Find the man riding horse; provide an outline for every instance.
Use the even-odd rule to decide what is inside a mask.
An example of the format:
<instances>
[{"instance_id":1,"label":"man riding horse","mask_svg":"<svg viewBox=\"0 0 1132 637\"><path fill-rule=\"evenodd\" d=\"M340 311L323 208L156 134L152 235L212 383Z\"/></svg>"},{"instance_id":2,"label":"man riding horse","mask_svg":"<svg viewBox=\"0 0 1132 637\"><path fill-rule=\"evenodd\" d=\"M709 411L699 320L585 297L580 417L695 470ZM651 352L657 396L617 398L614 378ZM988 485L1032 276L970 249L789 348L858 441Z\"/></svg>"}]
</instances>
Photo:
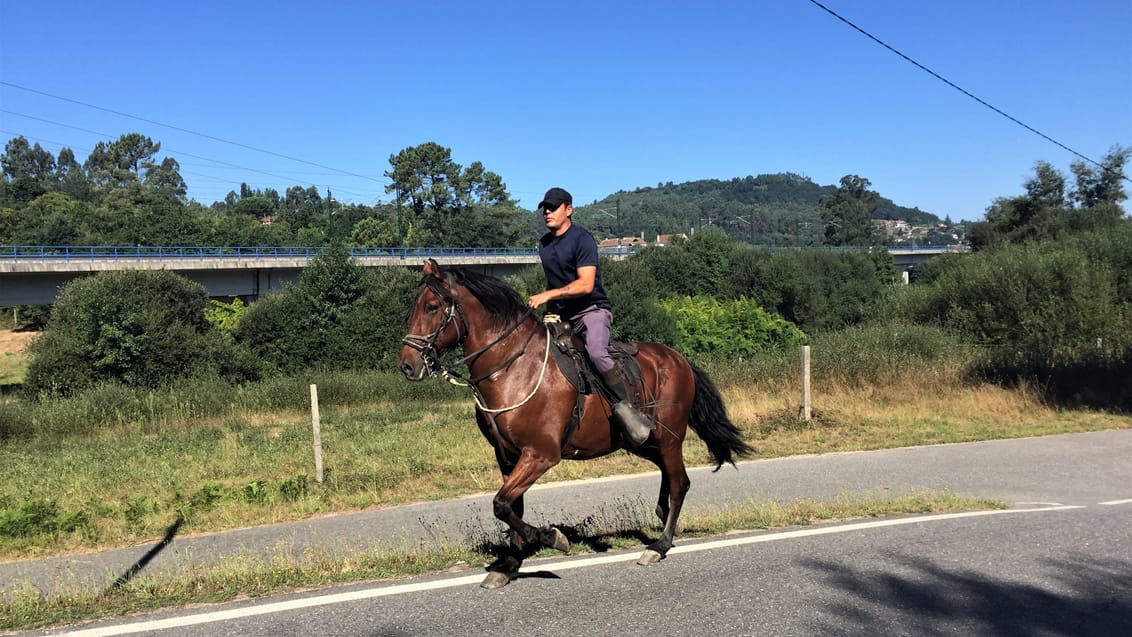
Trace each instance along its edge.
<instances>
[{"instance_id":1,"label":"man riding horse","mask_svg":"<svg viewBox=\"0 0 1132 637\"><path fill-rule=\"evenodd\" d=\"M556 187L548 190L538 207L549 231L539 240L539 255L547 281L548 290L530 296L528 303L533 309L547 303L550 310L569 322L573 330L581 332L587 354L606 386L616 399L612 411L632 446L637 447L646 441L655 425L632 405L632 380L609 354L609 345L612 320L611 304L601 282L596 241L590 232L572 221L572 196L564 189Z\"/></svg>"}]
</instances>

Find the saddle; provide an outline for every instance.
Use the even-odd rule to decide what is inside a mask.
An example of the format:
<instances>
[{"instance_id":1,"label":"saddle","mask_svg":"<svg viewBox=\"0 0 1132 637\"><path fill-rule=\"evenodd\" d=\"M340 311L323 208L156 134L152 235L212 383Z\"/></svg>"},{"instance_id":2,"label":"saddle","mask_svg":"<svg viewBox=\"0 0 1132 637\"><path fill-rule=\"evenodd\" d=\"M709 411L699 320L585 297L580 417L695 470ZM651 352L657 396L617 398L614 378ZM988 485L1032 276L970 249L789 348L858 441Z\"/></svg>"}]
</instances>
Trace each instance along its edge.
<instances>
[{"instance_id":1,"label":"saddle","mask_svg":"<svg viewBox=\"0 0 1132 637\"><path fill-rule=\"evenodd\" d=\"M566 321L547 321L554 346L551 349L559 369L578 392L578 400L574 416L575 422L580 421L585 395L597 393L610 400L611 394L602 381L599 374L592 364L585 350L584 341L580 334L574 332ZM636 344L616 341L610 341L609 353L619 367L624 371L633 394L631 400L635 408L641 408L641 391L642 373L636 358L638 352Z\"/></svg>"}]
</instances>

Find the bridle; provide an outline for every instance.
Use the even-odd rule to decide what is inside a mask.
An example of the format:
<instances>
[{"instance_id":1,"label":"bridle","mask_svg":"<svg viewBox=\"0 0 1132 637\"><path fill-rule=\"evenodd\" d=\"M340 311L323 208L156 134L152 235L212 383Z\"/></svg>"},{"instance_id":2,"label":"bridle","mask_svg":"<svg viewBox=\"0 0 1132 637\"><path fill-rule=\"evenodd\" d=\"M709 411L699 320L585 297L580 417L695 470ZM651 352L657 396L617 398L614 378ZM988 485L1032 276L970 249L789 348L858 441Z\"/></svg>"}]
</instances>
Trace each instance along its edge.
<instances>
[{"instance_id":1,"label":"bridle","mask_svg":"<svg viewBox=\"0 0 1132 637\"><path fill-rule=\"evenodd\" d=\"M443 285L436 277L428 277L424 285L429 291L436 295L443 305L444 314L438 326L427 336L408 334L402 340L404 345L419 352L424 366L424 371L430 376L443 376L456 384L473 385L505 368L525 353L527 344L533 337L536 330L531 331L524 346L517 349L515 353L488 372L477 377L464 380L455 370L461 365L472 361L506 338L525 322L526 318L534 313L534 308L530 308L509 327L489 343L477 350L449 364L444 364L438 345L438 339L448 326L455 322L457 335L456 342L461 344L467 337L469 332L463 308L450 287ZM481 409L488 410L485 406L480 404ZM477 402L481 402L477 391Z\"/></svg>"},{"instance_id":2,"label":"bridle","mask_svg":"<svg viewBox=\"0 0 1132 637\"><path fill-rule=\"evenodd\" d=\"M530 393L523 399L515 404L498 408L489 407L477 386L479 382L505 369L526 353L529 343L538 331L537 327L530 331L524 344L513 353L486 373L474 378L464 379L454 370L460 365L472 361L509 336L535 312L534 308L530 308L509 327L493 340L478 350L448 365L442 362L438 339L449 325L455 323L457 335L456 343L463 344L469 333L464 311L456 295L436 277L428 277L424 285L429 291L436 295L444 306L444 314L438 326L427 336L408 334L402 340L404 345L419 352L424 366L422 370L430 376L442 376L454 384L467 387L471 390L477 407L490 424L494 435L494 443L498 453L504 454L506 446L517 449L516 445L505 436L496 419L497 415L523 406L536 396L544 380L550 357L550 325L544 324L546 335L546 345L538 377Z\"/></svg>"},{"instance_id":3,"label":"bridle","mask_svg":"<svg viewBox=\"0 0 1132 637\"><path fill-rule=\"evenodd\" d=\"M450 290L433 277L428 277L425 286L440 299L444 306L444 316L435 330L427 336L408 334L401 340L404 345L419 352L424 365L425 372L431 377L446 372L450 373L452 368L470 359L466 357L449 366L443 364L437 345L438 338L445 329L458 318L460 322L456 324L457 335L456 342L462 342L468 334L467 324L462 307Z\"/></svg>"}]
</instances>

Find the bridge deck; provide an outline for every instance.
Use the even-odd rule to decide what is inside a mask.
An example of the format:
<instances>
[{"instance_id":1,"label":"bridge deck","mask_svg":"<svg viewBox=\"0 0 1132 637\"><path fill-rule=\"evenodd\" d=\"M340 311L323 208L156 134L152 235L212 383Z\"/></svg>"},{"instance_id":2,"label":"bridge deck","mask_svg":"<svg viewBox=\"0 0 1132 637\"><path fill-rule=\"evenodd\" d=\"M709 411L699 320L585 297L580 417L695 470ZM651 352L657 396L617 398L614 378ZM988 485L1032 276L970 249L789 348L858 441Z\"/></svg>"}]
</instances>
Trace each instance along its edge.
<instances>
[{"instance_id":1,"label":"bridge deck","mask_svg":"<svg viewBox=\"0 0 1132 637\"><path fill-rule=\"evenodd\" d=\"M53 303L60 287L75 278L102 271L137 269L175 271L203 285L212 297L239 296L252 298L275 291L298 280L299 272L327 249L316 247L40 246L0 246L0 307ZM350 248L352 258L367 267L396 266L418 268L430 257L447 266L471 267L496 276L507 276L539 262L536 248L358 248ZM964 251L961 247L948 246L888 247L898 266L904 268L945 252ZM632 248L614 248L601 253L615 259L627 258L636 250ZM859 250L868 248L765 248L769 250Z\"/></svg>"}]
</instances>

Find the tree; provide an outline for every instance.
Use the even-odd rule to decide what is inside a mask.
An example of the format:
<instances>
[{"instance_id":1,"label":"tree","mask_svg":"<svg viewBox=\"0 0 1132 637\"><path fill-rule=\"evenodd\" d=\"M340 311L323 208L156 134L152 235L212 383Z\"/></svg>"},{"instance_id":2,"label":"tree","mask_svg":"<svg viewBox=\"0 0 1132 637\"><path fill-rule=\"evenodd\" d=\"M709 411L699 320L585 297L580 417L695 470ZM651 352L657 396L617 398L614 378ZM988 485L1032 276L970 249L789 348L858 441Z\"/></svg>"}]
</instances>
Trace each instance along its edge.
<instances>
[{"instance_id":1,"label":"tree","mask_svg":"<svg viewBox=\"0 0 1132 637\"><path fill-rule=\"evenodd\" d=\"M1070 233L1099 229L1112 229L1125 215L1120 203L1127 198L1123 188L1124 168L1132 150L1115 146L1104 158L1099 167L1093 167L1080 160L1070 165L1075 181L1070 189L1066 176L1046 161L1035 162L1034 175L1024 183L1025 193L1019 196L998 198L987 210L985 220L974 224L967 236L973 248L980 250L1007 243L1019 243L1061 238Z\"/></svg>"},{"instance_id":2,"label":"tree","mask_svg":"<svg viewBox=\"0 0 1132 637\"><path fill-rule=\"evenodd\" d=\"M5 147L5 151L0 160L4 176L2 193L0 193L0 202L9 202L19 205L26 204L48 191L54 178L55 160L51 153L41 148L37 142L33 148L22 135L10 140Z\"/></svg>"},{"instance_id":3,"label":"tree","mask_svg":"<svg viewBox=\"0 0 1132 637\"><path fill-rule=\"evenodd\" d=\"M1065 176L1047 162L1038 160L1035 164L1034 175L1024 183L1025 194L1014 197L1000 197L987 209L985 222L976 223L969 236L972 247L978 250L1006 242L1017 243L1033 240L1053 239L1065 231L1068 205Z\"/></svg>"},{"instance_id":4,"label":"tree","mask_svg":"<svg viewBox=\"0 0 1132 637\"><path fill-rule=\"evenodd\" d=\"M17 240L23 244L57 246L70 245L79 237L80 215L81 205L61 192L48 192L35 199L25 209L19 221Z\"/></svg>"},{"instance_id":5,"label":"tree","mask_svg":"<svg viewBox=\"0 0 1132 637\"><path fill-rule=\"evenodd\" d=\"M320 214L323 208L323 200L317 188L313 186L306 188L299 186L294 186L287 189L279 206L279 213L277 221L281 220L289 223L295 229L309 228L316 225L316 219ZM325 228L320 229L325 233Z\"/></svg>"},{"instance_id":6,"label":"tree","mask_svg":"<svg viewBox=\"0 0 1132 637\"><path fill-rule=\"evenodd\" d=\"M668 294L666 288L657 280L649 269L640 265L635 258L619 261L603 260L601 267L603 282L613 304L615 317L612 329L614 338L625 341L649 341L675 345L678 335L675 319L660 306L660 299ZM545 280L527 288L545 289ZM541 268L536 268L541 277ZM659 249L650 247L653 252Z\"/></svg>"},{"instance_id":7,"label":"tree","mask_svg":"<svg viewBox=\"0 0 1132 637\"><path fill-rule=\"evenodd\" d=\"M70 148L64 147L59 152L56 168L56 181L59 191L77 201L92 201L91 185L82 167L76 160L73 152Z\"/></svg>"},{"instance_id":8,"label":"tree","mask_svg":"<svg viewBox=\"0 0 1132 637\"><path fill-rule=\"evenodd\" d=\"M391 170L384 174L393 181L384 191L395 194L395 204L408 206L404 227L413 229L406 233L406 245L478 245L488 237L500 234L514 234L506 229L519 213L500 176L485 169L481 162L473 162L466 170L452 159L451 150L432 141L418 146L407 148L390 157ZM485 225L492 227L485 235Z\"/></svg>"},{"instance_id":9,"label":"tree","mask_svg":"<svg viewBox=\"0 0 1132 637\"><path fill-rule=\"evenodd\" d=\"M396 245L397 239L394 224L388 220L374 217L366 217L353 226L350 239L354 245L376 247L391 246Z\"/></svg>"},{"instance_id":10,"label":"tree","mask_svg":"<svg viewBox=\"0 0 1132 637\"><path fill-rule=\"evenodd\" d=\"M100 141L91 152L84 165L91 180L95 185L103 188L110 187L118 187L133 183L142 183L148 171L158 166L153 158L160 149L160 142L156 143L150 138L139 133L129 133L108 144ZM163 181L168 182L170 177L166 176Z\"/></svg>"},{"instance_id":11,"label":"tree","mask_svg":"<svg viewBox=\"0 0 1132 637\"><path fill-rule=\"evenodd\" d=\"M410 205L413 217L425 223L438 242L442 240L445 222L452 213L456 196L454 189L462 168L451 159L451 150L431 141L417 146L404 149L389 159L392 169L384 174L393 181L385 189L386 193L395 193L397 203Z\"/></svg>"},{"instance_id":12,"label":"tree","mask_svg":"<svg viewBox=\"0 0 1132 637\"><path fill-rule=\"evenodd\" d=\"M725 289L732 254L737 247L722 229L707 226L695 234L688 240L673 248L678 251L682 251L686 257L679 275L685 281L682 286L684 293L718 295ZM668 276L676 276L676 272L671 272Z\"/></svg>"},{"instance_id":13,"label":"tree","mask_svg":"<svg viewBox=\"0 0 1132 637\"><path fill-rule=\"evenodd\" d=\"M477 205L484 206L511 205L513 203L500 176L485 169L481 162L475 161L459 176L457 183L457 191L461 206L466 207Z\"/></svg>"},{"instance_id":14,"label":"tree","mask_svg":"<svg viewBox=\"0 0 1132 637\"><path fill-rule=\"evenodd\" d=\"M152 165L146 172L143 183L148 187L177 198L184 198L187 192L187 186L179 172L179 163L171 157L165 157L160 164Z\"/></svg>"},{"instance_id":15,"label":"tree","mask_svg":"<svg viewBox=\"0 0 1132 637\"><path fill-rule=\"evenodd\" d=\"M0 159L4 175L13 180L25 178L40 182L47 182L53 177L55 166L55 160L51 153L43 149L38 142L32 148L25 137L19 136L9 141L5 147L5 153Z\"/></svg>"},{"instance_id":16,"label":"tree","mask_svg":"<svg viewBox=\"0 0 1132 637\"><path fill-rule=\"evenodd\" d=\"M1119 204L1128 198L1124 190L1124 167L1132 150L1116 146L1103 158L1099 168L1091 166L1082 161L1071 163L1071 170L1075 178L1075 186L1069 198L1076 205L1070 216L1070 225L1074 230L1078 230L1113 227L1125 213Z\"/></svg>"},{"instance_id":17,"label":"tree","mask_svg":"<svg viewBox=\"0 0 1132 637\"><path fill-rule=\"evenodd\" d=\"M831 195L823 196L819 203L820 216L824 229L824 243L828 245L873 245L879 238L872 219L879 206L879 195L868 188L871 184L869 180L855 175L845 175L840 181L840 187Z\"/></svg>"},{"instance_id":18,"label":"tree","mask_svg":"<svg viewBox=\"0 0 1132 637\"><path fill-rule=\"evenodd\" d=\"M241 197L236 203L233 210L234 214L251 216L260 221L269 216L275 211L271 203L267 198L260 196L249 196L247 197Z\"/></svg>"}]
</instances>

